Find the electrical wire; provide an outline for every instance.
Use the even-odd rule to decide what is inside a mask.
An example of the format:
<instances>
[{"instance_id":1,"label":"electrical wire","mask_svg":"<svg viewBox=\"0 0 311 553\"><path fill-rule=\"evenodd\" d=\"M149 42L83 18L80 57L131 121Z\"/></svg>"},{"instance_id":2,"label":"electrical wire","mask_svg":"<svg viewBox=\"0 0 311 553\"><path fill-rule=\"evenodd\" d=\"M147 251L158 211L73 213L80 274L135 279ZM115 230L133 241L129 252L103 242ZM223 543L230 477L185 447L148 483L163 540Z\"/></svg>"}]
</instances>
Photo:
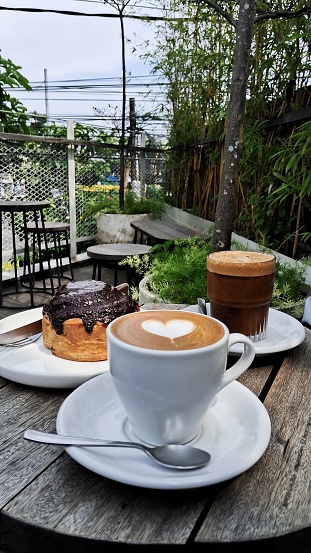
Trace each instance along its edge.
<instances>
[{"instance_id":1,"label":"electrical wire","mask_svg":"<svg viewBox=\"0 0 311 553\"><path fill-rule=\"evenodd\" d=\"M0 11L12 11L16 12L37 13L51 13L60 15L75 16L91 17L106 18L111 18L113 19L120 18L120 13L92 13L82 12L67 10L61 10L42 8L20 8L12 7L0 6ZM191 20L191 18L181 17L171 17L155 16L147 14L143 15L127 14L123 13L122 16L123 19L130 19L144 21L148 22L151 21L168 21Z\"/></svg>"},{"instance_id":2,"label":"electrical wire","mask_svg":"<svg viewBox=\"0 0 311 553\"><path fill-rule=\"evenodd\" d=\"M106 95L112 93L111 87L114 89L112 94L121 94L118 89L122 87L121 78L119 83L111 83L106 85L100 84L76 85L61 84L57 85L56 83L76 83L100 81L111 81L115 78L100 78L98 79L87 79L67 81L51 81L56 85L37 82L33 83L32 97L23 98L18 98L22 101L38 100L33 97L35 93L44 90L48 92L70 91L76 93L82 93L87 90L88 94L105 96L104 102L114 102L117 98L106 98ZM69 10L60 10L33 8L17 8L0 6L0 10L14 11L19 12L46 13L55 13L65 15L93 17L119 18L121 14L109 13L96 14L92 13L73 12ZM77 121L103 121L103 117L84 115L63 115L53 115L53 120L57 120L62 117L62 120L73 119ZM166 19L165 17L147 15L123 14L123 17L134 19L142 20L157 21L162 21ZM150 82L139 83L139 85L146 88L153 87L161 88L165 83L150 81L150 76L145 76L131 77L130 79L138 78L143 79L148 78ZM49 98L49 101L63 101L94 102L93 98L61 98ZM149 90L148 98L140 98L140 103L145 102L150 102L150 99L158 97L158 92ZM5 87L4 90L10 90L11 93L18 92L25 92L25 89L18 87ZM157 118L157 122L144 120L144 125L160 125L160 118ZM135 89L138 85L129 81L127 84L127 88ZM104 3L93 0L71 0L74 1L82 1L90 3ZM155 6L138 6L144 9L159 9ZM136 89L134 93L140 96L146 93ZM109 87L108 91L102 87ZM32 116L39 116L36 113ZM51 116L48 121L52 121ZM108 121L113 119L105 119Z\"/></svg>"}]
</instances>

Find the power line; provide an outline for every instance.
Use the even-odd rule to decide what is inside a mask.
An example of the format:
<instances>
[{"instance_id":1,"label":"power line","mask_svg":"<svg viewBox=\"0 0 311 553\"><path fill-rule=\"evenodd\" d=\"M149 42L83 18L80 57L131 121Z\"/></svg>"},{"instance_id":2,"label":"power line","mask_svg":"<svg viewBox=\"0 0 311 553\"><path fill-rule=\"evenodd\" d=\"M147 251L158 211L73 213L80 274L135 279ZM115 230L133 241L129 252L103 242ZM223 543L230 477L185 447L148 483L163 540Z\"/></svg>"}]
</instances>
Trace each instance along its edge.
<instances>
[{"instance_id":1,"label":"power line","mask_svg":"<svg viewBox=\"0 0 311 553\"><path fill-rule=\"evenodd\" d=\"M32 13L51 13L55 14L73 16L92 17L107 18L111 18L115 19L120 17L119 13L95 13L79 12L67 10L60 10L41 8L20 8L0 6L0 11L10 11ZM191 20L191 18L172 17L168 17L148 15L125 14L125 12L122 16L125 19L130 19L143 21L147 22L152 21L168 21Z\"/></svg>"},{"instance_id":2,"label":"power line","mask_svg":"<svg viewBox=\"0 0 311 553\"><path fill-rule=\"evenodd\" d=\"M85 85L79 86L75 85L55 86L48 85L48 91L62 91L71 90L84 92L85 91L98 93L102 90L103 91L122 88L122 83L114 83L116 84L98 85ZM163 82L155 83L152 82L148 83L127 83L127 88L134 88L143 87L143 88L168 86L168 83ZM26 89L21 86L10 87L4 85L3 90L8 91L25 91ZM33 92L45 90L46 87L42 84L43 85L32 86L32 90Z\"/></svg>"},{"instance_id":3,"label":"power line","mask_svg":"<svg viewBox=\"0 0 311 553\"><path fill-rule=\"evenodd\" d=\"M104 3L99 0L70 0L74 2L92 3L99 4L104 5L102 4ZM150 5L144 6L139 5L135 5L135 8L141 8L146 9L155 10L159 11L159 8L155 6ZM166 8L162 6L161 9L161 11L173 11L170 9Z\"/></svg>"},{"instance_id":4,"label":"power line","mask_svg":"<svg viewBox=\"0 0 311 553\"><path fill-rule=\"evenodd\" d=\"M92 78L76 79L71 79L53 80L49 80L50 83L64 83L85 82L106 81L117 80L121 80L122 78L118 76L114 76L116 77L96 77ZM129 80L138 79L142 79L149 78L153 76L154 76L155 80L161 76L162 78L162 75L156 75L158 74L152 75L148 74L146 75L128 75ZM32 84L42 84L42 81L33 81L29 83Z\"/></svg>"},{"instance_id":5,"label":"power line","mask_svg":"<svg viewBox=\"0 0 311 553\"><path fill-rule=\"evenodd\" d=\"M86 92L94 98L68 97L49 97L49 101L82 102L98 102L101 95L104 102L118 102L117 98L120 92L122 85L122 79L111 77L110 78L62 80L47 83L37 82L30 83L33 89L29 94L33 95L21 98L19 99L26 102L43 100L35 97L36 92L40 93L40 91L45 90L55 95L59 92L69 92L80 95ZM159 92L149 88L158 89L167 83L156 83L157 76L155 76L153 81L149 75L128 76L128 77L127 87L131 93L140 96L139 103L144 103L154 101L155 97L159 98ZM115 13L85 13L81 11L60 10L33 8L16 8L0 6L0 10L5 11L36 13L53 13L63 15L75 16L96 17L119 18L121 14ZM134 19L144 21L162 21L167 18L149 15L123 14L124 18ZM26 90L20 87L6 88L11 92L19 93ZM157 8L150 6L140 6L138 8L155 10ZM138 89L143 88L148 89L148 98L141 98L147 92ZM75 119L81 119L81 116L69 116ZM88 120L92 120L93 116L86 116ZM138 78L143 82L137 83ZM112 99L111 94L117 96ZM99 3L94 0L91 3ZM119 82L112 82L117 79ZM85 0L75 0L80 2Z\"/></svg>"}]
</instances>

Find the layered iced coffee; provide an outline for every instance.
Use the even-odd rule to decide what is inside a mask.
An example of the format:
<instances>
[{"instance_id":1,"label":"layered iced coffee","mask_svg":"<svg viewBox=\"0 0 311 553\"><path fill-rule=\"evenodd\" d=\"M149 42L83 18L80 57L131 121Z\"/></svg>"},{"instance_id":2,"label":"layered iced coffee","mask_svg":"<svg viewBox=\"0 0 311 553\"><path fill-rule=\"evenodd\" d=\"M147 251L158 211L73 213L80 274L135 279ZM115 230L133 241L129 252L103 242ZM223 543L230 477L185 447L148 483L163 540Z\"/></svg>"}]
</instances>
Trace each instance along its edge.
<instances>
[{"instance_id":1,"label":"layered iced coffee","mask_svg":"<svg viewBox=\"0 0 311 553\"><path fill-rule=\"evenodd\" d=\"M239 332L248 336L255 342L261 340L266 337L269 309L272 297L276 262L274 254L243 251L223 251L210 254L207 260L207 292L210 302L210 312L211 316L225 323L230 332Z\"/></svg>"}]
</instances>

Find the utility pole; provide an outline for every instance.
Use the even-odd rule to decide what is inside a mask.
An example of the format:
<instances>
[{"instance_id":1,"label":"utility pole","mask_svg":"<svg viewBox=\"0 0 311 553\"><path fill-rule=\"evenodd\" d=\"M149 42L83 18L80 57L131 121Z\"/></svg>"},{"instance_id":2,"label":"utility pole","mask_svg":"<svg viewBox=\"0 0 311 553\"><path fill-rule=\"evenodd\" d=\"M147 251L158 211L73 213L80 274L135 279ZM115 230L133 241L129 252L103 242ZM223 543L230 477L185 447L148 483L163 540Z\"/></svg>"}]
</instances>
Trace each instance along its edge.
<instances>
[{"instance_id":1,"label":"utility pole","mask_svg":"<svg viewBox=\"0 0 311 553\"><path fill-rule=\"evenodd\" d=\"M145 152L141 150L140 157L140 172L141 192L141 197L145 197L146 193L146 175L145 171L146 165L146 161ZM146 135L143 131L141 134L141 147L145 149L146 143Z\"/></svg>"},{"instance_id":2,"label":"utility pole","mask_svg":"<svg viewBox=\"0 0 311 553\"><path fill-rule=\"evenodd\" d=\"M129 98L130 118L130 130L129 145L134 148L136 145L136 117L135 98ZM138 179L136 161L136 150L130 150L131 164L131 177L132 181L136 180Z\"/></svg>"},{"instance_id":3,"label":"utility pole","mask_svg":"<svg viewBox=\"0 0 311 553\"><path fill-rule=\"evenodd\" d=\"M123 10L119 11L121 31L122 67L122 118L120 146L120 181L119 202L119 206L122 210L124 206L125 180L125 120L126 98L126 75L125 52L125 38L124 31Z\"/></svg>"},{"instance_id":4,"label":"utility pole","mask_svg":"<svg viewBox=\"0 0 311 553\"><path fill-rule=\"evenodd\" d=\"M49 111L48 106L48 84L47 69L44 69L44 77L45 95L45 104L46 118L46 122L48 122Z\"/></svg>"}]
</instances>

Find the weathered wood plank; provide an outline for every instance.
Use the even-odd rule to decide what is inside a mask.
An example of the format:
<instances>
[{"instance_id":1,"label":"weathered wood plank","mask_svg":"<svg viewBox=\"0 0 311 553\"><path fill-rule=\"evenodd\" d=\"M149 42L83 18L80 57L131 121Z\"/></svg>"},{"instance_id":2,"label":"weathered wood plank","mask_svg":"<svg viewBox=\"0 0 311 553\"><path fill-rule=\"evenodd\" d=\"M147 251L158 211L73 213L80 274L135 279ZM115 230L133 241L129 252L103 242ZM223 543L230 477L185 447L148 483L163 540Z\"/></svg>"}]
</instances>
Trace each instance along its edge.
<instances>
[{"instance_id":1,"label":"weathered wood plank","mask_svg":"<svg viewBox=\"0 0 311 553\"><path fill-rule=\"evenodd\" d=\"M2 444L15 433L15 434L40 420L50 412L51 416L55 417L60 406L68 394L62 391L51 393L51 390L39 389L11 384L2 390L0 404L0 415L2 422L0 429L0 443Z\"/></svg>"},{"instance_id":2,"label":"weathered wood plank","mask_svg":"<svg viewBox=\"0 0 311 553\"><path fill-rule=\"evenodd\" d=\"M141 236L145 236L154 242L166 242L164 241L180 238L187 238L195 236L199 236L199 232L185 225L181 225L172 223L172 224L166 221L164 222L156 220L148 220L147 222L135 221L130 225L135 229L135 235L137 239L137 233L141 233Z\"/></svg>"},{"instance_id":3,"label":"weathered wood plank","mask_svg":"<svg viewBox=\"0 0 311 553\"><path fill-rule=\"evenodd\" d=\"M119 484L88 471L72 460L61 448L28 442L22 439L23 430L30 426L54 432L56 416L60 405L69 392L31 388L5 382L0 395L0 415L3 423L0 430L0 498L2 502L0 548L2 552L31 553L35 548L50 553L57 551L98 553L104 550L135 551L138 544L142 547L161 545L163 551L167 548L208 548L209 552L249 551L249 543L258 541L266 551L295 553L306 553L306 534L311 528L310 472L310 402L311 392L310 365L311 332L307 331L307 340L286 358L264 402L272 419L272 438L268 449L260 461L240 477L228 483L196 490L178 491L147 490ZM243 374L240 381L258 395L274 373L270 359L262 358ZM202 519L199 531L195 528Z\"/></svg>"},{"instance_id":4,"label":"weathered wood plank","mask_svg":"<svg viewBox=\"0 0 311 553\"><path fill-rule=\"evenodd\" d=\"M162 544L167 543L185 544L199 515L203 508L207 497L213 494L213 489L197 490L181 492L171 492L141 489L117 483L91 473L66 456L58 459L41 475L3 509L3 515L8 515L22 520L27 523L40 526L44 532L50 530L118 543Z\"/></svg>"},{"instance_id":5,"label":"weathered wood plank","mask_svg":"<svg viewBox=\"0 0 311 553\"><path fill-rule=\"evenodd\" d=\"M19 488L20 493L3 509L3 515L13 516L42 527L47 530L79 535L91 538L128 543L186 543L194 525L204 506L206 501L211 501L218 488L216 486L202 490L179 492L169 492L135 489L135 495L133 499L133 488L112 482L96 475L79 466L66 456L57 457L57 448L35 444L28 444L27 454L21 452L18 447L17 458L25 470L25 459L30 459L31 473L37 475L38 469L47 463L53 464L41 475L28 485L28 481L22 478L24 489ZM250 369L246 384L253 384L257 391L263 385L270 373L271 366ZM47 416L47 421L42 418L39 424L40 428L44 427L48 430L47 424L53 424L53 415L51 421ZM32 393L28 390L23 391L29 401ZM40 396L37 402L37 411L41 402ZM44 398L44 391L38 394ZM23 475L22 468L18 467L19 471ZM261 383L256 386L256 379ZM53 402L52 411L56 408ZM15 399L20 402L20 396ZM42 415L41 410L37 417Z\"/></svg>"},{"instance_id":6,"label":"weathered wood plank","mask_svg":"<svg viewBox=\"0 0 311 553\"><path fill-rule=\"evenodd\" d=\"M310 491L311 471L311 451L310 447L311 433L311 389L310 364L311 332L307 331L307 339L285 359L265 402L272 424L272 435L269 447L257 464L237 479L217 497L196 538L196 542L234 542L272 538L311 527L311 495Z\"/></svg>"},{"instance_id":7,"label":"weathered wood plank","mask_svg":"<svg viewBox=\"0 0 311 553\"><path fill-rule=\"evenodd\" d=\"M47 390L17 385L12 383L1 390L0 413L1 420L0 431L0 506L5 505L8 500L13 497L48 466L56 458L60 455L61 451L49 446L45 449L39 450L36 444L23 440L23 433L26 428L31 427L55 433L55 422L57 412L68 392Z\"/></svg>"},{"instance_id":8,"label":"weathered wood plank","mask_svg":"<svg viewBox=\"0 0 311 553\"><path fill-rule=\"evenodd\" d=\"M0 448L0 499L2 507L2 529L4 520L22 520L27 524L41 526L43 535L47 530L85 535L89 538L136 542L144 539L148 544L156 541L185 543L197 518L204 506L206 494L203 490L181 493L154 492L150 490L142 490L119 484L98 476L80 466L67 456L61 448L24 441L22 435L25 428L30 426L53 432L58 409L68 392L38 389L11 384L2 390L0 407L4 424L0 433L3 442ZM185 502L180 501L183 496L188 497Z\"/></svg>"},{"instance_id":9,"label":"weathered wood plank","mask_svg":"<svg viewBox=\"0 0 311 553\"><path fill-rule=\"evenodd\" d=\"M0 376L0 388L2 388L2 387L7 385L8 384L8 380L7 380Z\"/></svg>"},{"instance_id":10,"label":"weathered wood plank","mask_svg":"<svg viewBox=\"0 0 311 553\"><path fill-rule=\"evenodd\" d=\"M251 367L244 372L238 380L242 384L251 390L255 395L259 396L264 386L269 378L271 374L272 369L272 365L263 366L255 367Z\"/></svg>"}]
</instances>

